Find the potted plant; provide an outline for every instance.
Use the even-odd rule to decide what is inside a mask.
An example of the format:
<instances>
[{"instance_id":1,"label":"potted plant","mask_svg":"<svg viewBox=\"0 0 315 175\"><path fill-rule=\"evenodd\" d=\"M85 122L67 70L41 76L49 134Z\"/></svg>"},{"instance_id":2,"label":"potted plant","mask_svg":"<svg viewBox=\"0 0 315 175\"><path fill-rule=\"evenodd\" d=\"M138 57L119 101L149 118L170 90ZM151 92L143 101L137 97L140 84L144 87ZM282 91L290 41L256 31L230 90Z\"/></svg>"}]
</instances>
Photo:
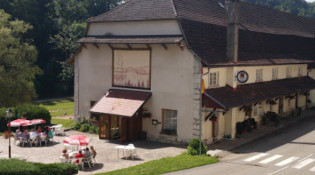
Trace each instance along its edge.
<instances>
[{"instance_id":1,"label":"potted plant","mask_svg":"<svg viewBox=\"0 0 315 175\"><path fill-rule=\"evenodd\" d=\"M211 115L209 120L213 121L211 122L216 122L217 121L217 117L214 113L213 115Z\"/></svg>"}]
</instances>

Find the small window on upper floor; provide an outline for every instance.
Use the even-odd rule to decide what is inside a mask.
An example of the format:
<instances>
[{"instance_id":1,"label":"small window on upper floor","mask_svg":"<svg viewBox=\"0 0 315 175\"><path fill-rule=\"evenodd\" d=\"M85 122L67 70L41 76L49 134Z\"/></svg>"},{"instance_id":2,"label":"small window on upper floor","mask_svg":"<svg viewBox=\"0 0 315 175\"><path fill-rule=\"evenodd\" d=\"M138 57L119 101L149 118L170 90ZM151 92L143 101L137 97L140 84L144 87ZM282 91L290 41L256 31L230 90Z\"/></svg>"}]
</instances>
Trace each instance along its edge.
<instances>
[{"instance_id":1,"label":"small window on upper floor","mask_svg":"<svg viewBox=\"0 0 315 175\"><path fill-rule=\"evenodd\" d=\"M219 82L219 78L217 77L219 77L219 73L217 72L212 72L211 74L210 72L209 80L210 78L209 83L210 87L213 86L218 86L219 85L218 80Z\"/></svg>"},{"instance_id":2,"label":"small window on upper floor","mask_svg":"<svg viewBox=\"0 0 315 175\"><path fill-rule=\"evenodd\" d=\"M256 81L262 81L263 80L262 76L263 74L262 73L262 69L256 69Z\"/></svg>"},{"instance_id":3,"label":"small window on upper floor","mask_svg":"<svg viewBox=\"0 0 315 175\"><path fill-rule=\"evenodd\" d=\"M302 67L299 67L298 70L298 76L302 76Z\"/></svg>"},{"instance_id":4,"label":"small window on upper floor","mask_svg":"<svg viewBox=\"0 0 315 175\"><path fill-rule=\"evenodd\" d=\"M272 79L278 79L278 68L272 68Z\"/></svg>"},{"instance_id":5,"label":"small window on upper floor","mask_svg":"<svg viewBox=\"0 0 315 175\"><path fill-rule=\"evenodd\" d=\"M286 76L287 78L291 77L291 67L287 67L286 70Z\"/></svg>"}]
</instances>

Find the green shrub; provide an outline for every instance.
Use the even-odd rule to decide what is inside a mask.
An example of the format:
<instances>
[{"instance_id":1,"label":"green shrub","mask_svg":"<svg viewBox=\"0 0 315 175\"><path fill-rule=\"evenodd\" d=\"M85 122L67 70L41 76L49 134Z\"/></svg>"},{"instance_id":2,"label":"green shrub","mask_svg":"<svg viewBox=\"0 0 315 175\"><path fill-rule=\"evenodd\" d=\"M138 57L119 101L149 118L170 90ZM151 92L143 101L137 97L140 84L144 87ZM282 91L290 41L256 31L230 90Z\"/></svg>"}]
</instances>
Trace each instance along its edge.
<instances>
[{"instance_id":1,"label":"green shrub","mask_svg":"<svg viewBox=\"0 0 315 175\"><path fill-rule=\"evenodd\" d=\"M83 132L88 132L89 131L90 125L88 124L82 124L80 128L80 131Z\"/></svg>"},{"instance_id":2,"label":"green shrub","mask_svg":"<svg viewBox=\"0 0 315 175\"><path fill-rule=\"evenodd\" d=\"M0 159L0 174L3 175L35 175L33 174L40 175L71 175L76 174L78 173L78 169L75 165L71 164L58 163L48 164L26 162L22 160L14 159Z\"/></svg>"},{"instance_id":3,"label":"green shrub","mask_svg":"<svg viewBox=\"0 0 315 175\"><path fill-rule=\"evenodd\" d=\"M50 124L51 122L51 116L49 112L46 108L38 106L38 105L23 104L23 105L16 106L13 110L13 115L19 117L24 117L28 119L28 120L37 119L42 119L46 121L46 124Z\"/></svg>"},{"instance_id":4,"label":"green shrub","mask_svg":"<svg viewBox=\"0 0 315 175\"><path fill-rule=\"evenodd\" d=\"M89 131L91 133L98 133L99 128L95 126L90 126Z\"/></svg>"},{"instance_id":5,"label":"green shrub","mask_svg":"<svg viewBox=\"0 0 315 175\"><path fill-rule=\"evenodd\" d=\"M75 130L79 130L81 127L81 123L79 122L75 122L74 127Z\"/></svg>"},{"instance_id":6,"label":"green shrub","mask_svg":"<svg viewBox=\"0 0 315 175\"><path fill-rule=\"evenodd\" d=\"M48 164L34 163L34 165L35 165L39 168L42 175L71 175L76 174L78 173L78 169L76 165L72 164L58 163Z\"/></svg>"},{"instance_id":7,"label":"green shrub","mask_svg":"<svg viewBox=\"0 0 315 175\"><path fill-rule=\"evenodd\" d=\"M188 147L187 146L188 152L188 154L193 155L199 155L200 145L199 146L200 142L200 139L199 138L195 138L191 140ZM201 141L201 154L206 154L207 150L207 148Z\"/></svg>"}]
</instances>

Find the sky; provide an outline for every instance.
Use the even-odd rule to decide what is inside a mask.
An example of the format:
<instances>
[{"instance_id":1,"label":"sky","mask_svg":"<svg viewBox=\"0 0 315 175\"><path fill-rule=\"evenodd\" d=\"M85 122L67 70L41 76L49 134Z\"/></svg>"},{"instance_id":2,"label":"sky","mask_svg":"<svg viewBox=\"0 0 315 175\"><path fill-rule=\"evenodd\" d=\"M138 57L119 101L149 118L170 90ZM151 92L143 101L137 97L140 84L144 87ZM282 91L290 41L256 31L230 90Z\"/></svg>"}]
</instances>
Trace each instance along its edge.
<instances>
[{"instance_id":1,"label":"sky","mask_svg":"<svg viewBox=\"0 0 315 175\"><path fill-rule=\"evenodd\" d=\"M304 1L310 2L314 2L315 0L306 0Z\"/></svg>"}]
</instances>

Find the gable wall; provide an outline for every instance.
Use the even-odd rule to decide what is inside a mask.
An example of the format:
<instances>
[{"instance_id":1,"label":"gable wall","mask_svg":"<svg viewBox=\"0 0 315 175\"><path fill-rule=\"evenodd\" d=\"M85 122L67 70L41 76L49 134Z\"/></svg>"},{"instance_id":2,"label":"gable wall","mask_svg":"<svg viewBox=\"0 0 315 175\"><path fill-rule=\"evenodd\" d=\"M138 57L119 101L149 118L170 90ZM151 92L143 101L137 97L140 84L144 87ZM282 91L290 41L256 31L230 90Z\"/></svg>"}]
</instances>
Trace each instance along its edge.
<instances>
[{"instance_id":1,"label":"gable wall","mask_svg":"<svg viewBox=\"0 0 315 175\"><path fill-rule=\"evenodd\" d=\"M87 35L90 36L94 36L115 35L177 35L181 34L181 31L176 20L157 20L155 21L137 21L115 22L94 23L90 23L89 29Z\"/></svg>"}]
</instances>

